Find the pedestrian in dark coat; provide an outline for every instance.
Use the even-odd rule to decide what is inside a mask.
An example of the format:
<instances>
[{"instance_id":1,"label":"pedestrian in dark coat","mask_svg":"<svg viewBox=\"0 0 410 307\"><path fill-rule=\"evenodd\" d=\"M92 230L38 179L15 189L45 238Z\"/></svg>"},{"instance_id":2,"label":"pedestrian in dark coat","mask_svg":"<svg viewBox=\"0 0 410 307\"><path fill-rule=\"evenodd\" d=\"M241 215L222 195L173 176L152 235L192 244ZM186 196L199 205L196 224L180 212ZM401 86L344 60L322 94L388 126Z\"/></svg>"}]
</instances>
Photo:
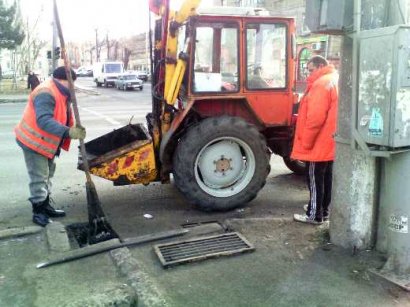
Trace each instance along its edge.
<instances>
[{"instance_id":1,"label":"pedestrian in dark coat","mask_svg":"<svg viewBox=\"0 0 410 307\"><path fill-rule=\"evenodd\" d=\"M39 79L33 71L30 71L28 75L27 82L27 89L30 89L30 87L32 92L40 83Z\"/></svg>"}]
</instances>

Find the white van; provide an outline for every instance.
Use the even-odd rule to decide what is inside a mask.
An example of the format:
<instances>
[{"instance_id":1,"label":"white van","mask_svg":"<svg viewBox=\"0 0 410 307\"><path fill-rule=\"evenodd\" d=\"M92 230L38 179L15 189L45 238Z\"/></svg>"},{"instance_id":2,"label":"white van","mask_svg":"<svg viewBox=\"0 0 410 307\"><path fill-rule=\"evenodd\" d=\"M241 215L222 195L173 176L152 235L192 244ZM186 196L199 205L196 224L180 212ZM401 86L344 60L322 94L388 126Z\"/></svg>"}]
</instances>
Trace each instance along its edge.
<instances>
[{"instance_id":1,"label":"white van","mask_svg":"<svg viewBox=\"0 0 410 307\"><path fill-rule=\"evenodd\" d=\"M124 73L124 66L122 62L98 62L94 64L93 69L94 82L96 83L97 87L100 87L103 83L105 87L116 85L115 84L116 79L117 81L118 76Z\"/></svg>"}]
</instances>

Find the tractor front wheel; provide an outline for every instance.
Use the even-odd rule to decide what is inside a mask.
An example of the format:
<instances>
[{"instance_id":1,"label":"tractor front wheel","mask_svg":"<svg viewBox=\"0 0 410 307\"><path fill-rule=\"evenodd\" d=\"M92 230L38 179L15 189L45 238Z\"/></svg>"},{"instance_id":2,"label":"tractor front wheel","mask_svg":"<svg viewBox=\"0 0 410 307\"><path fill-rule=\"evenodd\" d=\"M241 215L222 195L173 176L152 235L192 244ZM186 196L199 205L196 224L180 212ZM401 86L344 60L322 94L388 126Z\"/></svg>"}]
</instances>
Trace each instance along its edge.
<instances>
[{"instance_id":1,"label":"tractor front wheel","mask_svg":"<svg viewBox=\"0 0 410 307\"><path fill-rule=\"evenodd\" d=\"M259 191L264 185L270 169L269 161L270 155L264 138L253 125L240 118L225 116L206 119L190 129L180 141L174 155L174 176L176 185L189 201L204 211L222 211L229 210L244 204L254 199Z\"/></svg>"}]
</instances>

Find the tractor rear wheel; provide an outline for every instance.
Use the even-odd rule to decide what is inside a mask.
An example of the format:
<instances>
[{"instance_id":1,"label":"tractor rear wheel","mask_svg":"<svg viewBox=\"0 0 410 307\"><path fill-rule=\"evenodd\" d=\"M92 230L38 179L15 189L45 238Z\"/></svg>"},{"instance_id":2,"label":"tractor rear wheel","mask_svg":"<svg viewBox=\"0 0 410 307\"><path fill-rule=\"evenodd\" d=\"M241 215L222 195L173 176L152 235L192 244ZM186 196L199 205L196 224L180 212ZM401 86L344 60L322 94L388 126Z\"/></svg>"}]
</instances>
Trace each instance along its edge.
<instances>
[{"instance_id":1,"label":"tractor rear wheel","mask_svg":"<svg viewBox=\"0 0 410 307\"><path fill-rule=\"evenodd\" d=\"M255 198L266 182L266 178L270 170L270 154L264 138L253 125L238 117L221 116L221 117L209 118L190 128L180 141L175 152L173 162L174 168L173 172L176 185L188 200L201 209L207 211L222 211L229 210L244 204Z\"/></svg>"},{"instance_id":2,"label":"tractor rear wheel","mask_svg":"<svg viewBox=\"0 0 410 307\"><path fill-rule=\"evenodd\" d=\"M306 172L306 164L304 161L298 160L294 160L289 157L283 157L283 160L288 169L295 173L297 175L304 175Z\"/></svg>"}]
</instances>

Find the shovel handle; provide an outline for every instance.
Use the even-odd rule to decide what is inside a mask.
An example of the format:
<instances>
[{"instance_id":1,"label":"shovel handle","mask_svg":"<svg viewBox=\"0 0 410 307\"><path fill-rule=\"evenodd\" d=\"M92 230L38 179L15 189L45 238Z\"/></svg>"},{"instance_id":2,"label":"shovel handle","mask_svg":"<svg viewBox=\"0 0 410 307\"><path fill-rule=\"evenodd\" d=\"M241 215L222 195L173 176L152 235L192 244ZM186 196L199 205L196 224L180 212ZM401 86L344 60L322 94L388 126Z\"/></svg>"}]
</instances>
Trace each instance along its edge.
<instances>
[{"instance_id":1,"label":"shovel handle","mask_svg":"<svg viewBox=\"0 0 410 307\"><path fill-rule=\"evenodd\" d=\"M62 57L64 61L64 65L68 83L69 87L70 97L77 126L82 127L78 107L78 105L75 93L74 84L71 73L71 67L65 47L65 43L63 35L60 21L57 7L56 0L53 1L54 7L54 18L57 28L58 35L59 37ZM86 180L92 185L94 185L91 178L89 164L87 159L85 147L83 139L79 139L80 146L80 150L83 160L84 169L86 176Z\"/></svg>"}]
</instances>

